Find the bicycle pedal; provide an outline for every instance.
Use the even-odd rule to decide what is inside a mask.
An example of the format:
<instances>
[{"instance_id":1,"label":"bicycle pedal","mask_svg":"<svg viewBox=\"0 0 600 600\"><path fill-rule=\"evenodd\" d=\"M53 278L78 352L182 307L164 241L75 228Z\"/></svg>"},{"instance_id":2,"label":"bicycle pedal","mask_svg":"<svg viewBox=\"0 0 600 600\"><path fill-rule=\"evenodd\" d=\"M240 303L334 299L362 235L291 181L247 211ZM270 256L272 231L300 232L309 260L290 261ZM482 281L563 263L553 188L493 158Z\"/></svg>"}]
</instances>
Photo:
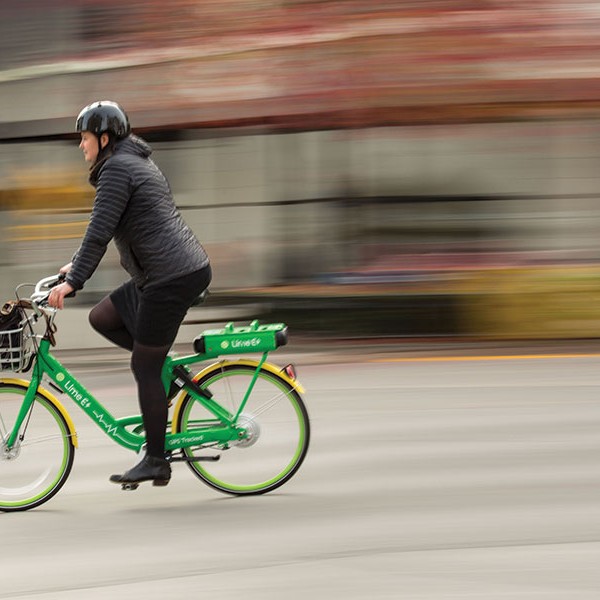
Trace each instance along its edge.
<instances>
[{"instance_id":1,"label":"bicycle pedal","mask_svg":"<svg viewBox=\"0 0 600 600\"><path fill-rule=\"evenodd\" d=\"M135 490L139 487L139 483L124 483L121 485L121 489L125 491L131 491Z\"/></svg>"}]
</instances>

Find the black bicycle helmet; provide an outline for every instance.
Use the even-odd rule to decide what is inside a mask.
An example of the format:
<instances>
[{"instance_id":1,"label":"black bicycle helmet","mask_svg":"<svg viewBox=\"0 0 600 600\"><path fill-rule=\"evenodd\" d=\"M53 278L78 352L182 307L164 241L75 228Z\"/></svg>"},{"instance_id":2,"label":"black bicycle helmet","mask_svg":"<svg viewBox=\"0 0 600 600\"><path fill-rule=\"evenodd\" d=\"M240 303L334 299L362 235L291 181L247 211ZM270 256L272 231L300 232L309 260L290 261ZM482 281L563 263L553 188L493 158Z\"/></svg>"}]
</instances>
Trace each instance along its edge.
<instances>
[{"instance_id":1,"label":"black bicycle helmet","mask_svg":"<svg viewBox=\"0 0 600 600\"><path fill-rule=\"evenodd\" d=\"M99 137L103 133L109 133L117 139L121 139L127 136L130 132L130 126L128 117L124 110L116 103L111 101L97 101L83 108L79 114L76 121L76 128L77 132L89 131Z\"/></svg>"}]
</instances>

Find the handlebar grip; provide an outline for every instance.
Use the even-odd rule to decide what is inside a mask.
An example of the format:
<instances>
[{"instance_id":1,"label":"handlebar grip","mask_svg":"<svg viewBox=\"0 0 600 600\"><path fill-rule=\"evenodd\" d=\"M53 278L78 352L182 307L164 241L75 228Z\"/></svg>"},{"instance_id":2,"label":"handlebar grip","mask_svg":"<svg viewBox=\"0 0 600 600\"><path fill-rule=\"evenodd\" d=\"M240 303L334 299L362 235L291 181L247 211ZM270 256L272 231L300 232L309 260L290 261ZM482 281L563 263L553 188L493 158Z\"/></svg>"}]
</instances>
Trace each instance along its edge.
<instances>
[{"instance_id":1,"label":"handlebar grip","mask_svg":"<svg viewBox=\"0 0 600 600\"><path fill-rule=\"evenodd\" d=\"M36 289L37 301L41 306L45 306L47 303L48 297L50 294L49 290L55 287L60 284L65 282L66 278L66 273L59 273L59 274L46 279L55 279L47 284L43 279L36 285ZM65 296L65 298L72 298L76 296L76 289ZM44 290L39 289L43 283Z\"/></svg>"},{"instance_id":2,"label":"handlebar grip","mask_svg":"<svg viewBox=\"0 0 600 600\"><path fill-rule=\"evenodd\" d=\"M46 285L46 288L50 289L62 283L66 280L66 274L62 273L60 273L55 277L57 277L56 281Z\"/></svg>"},{"instance_id":3,"label":"handlebar grip","mask_svg":"<svg viewBox=\"0 0 600 600\"><path fill-rule=\"evenodd\" d=\"M59 273L59 279L58 283L66 282L66 278L67 274L65 273ZM75 290L70 293L66 295L65 294L65 298L73 298L76 296L77 290Z\"/></svg>"},{"instance_id":4,"label":"handlebar grip","mask_svg":"<svg viewBox=\"0 0 600 600\"><path fill-rule=\"evenodd\" d=\"M51 288L56 286L57 285L66 281L66 273L59 273L56 282L49 286ZM65 298L74 298L76 295L77 290L74 290L74 291L66 295L65 294Z\"/></svg>"}]
</instances>

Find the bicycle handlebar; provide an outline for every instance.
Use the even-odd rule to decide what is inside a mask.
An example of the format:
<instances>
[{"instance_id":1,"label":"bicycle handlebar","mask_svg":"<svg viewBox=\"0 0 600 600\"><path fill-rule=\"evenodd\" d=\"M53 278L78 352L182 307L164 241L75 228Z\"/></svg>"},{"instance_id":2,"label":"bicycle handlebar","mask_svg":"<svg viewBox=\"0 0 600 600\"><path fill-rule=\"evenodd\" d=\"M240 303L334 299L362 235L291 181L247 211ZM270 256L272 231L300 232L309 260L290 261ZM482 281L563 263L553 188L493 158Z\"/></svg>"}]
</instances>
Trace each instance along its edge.
<instances>
[{"instance_id":1,"label":"bicycle handlebar","mask_svg":"<svg viewBox=\"0 0 600 600\"><path fill-rule=\"evenodd\" d=\"M66 274L61 273L43 278L36 283L34 290L29 299L31 306L38 316L40 316L42 311L51 312L55 312L56 309L47 306L48 297L52 288L66 280ZM74 297L77 293L74 291L64 297L70 298Z\"/></svg>"},{"instance_id":2,"label":"bicycle handlebar","mask_svg":"<svg viewBox=\"0 0 600 600\"><path fill-rule=\"evenodd\" d=\"M51 289L60 283L64 281L66 276L63 274L57 274L55 275L49 276L42 279L36 283L34 291L29 299L37 304L43 304L48 298Z\"/></svg>"}]
</instances>

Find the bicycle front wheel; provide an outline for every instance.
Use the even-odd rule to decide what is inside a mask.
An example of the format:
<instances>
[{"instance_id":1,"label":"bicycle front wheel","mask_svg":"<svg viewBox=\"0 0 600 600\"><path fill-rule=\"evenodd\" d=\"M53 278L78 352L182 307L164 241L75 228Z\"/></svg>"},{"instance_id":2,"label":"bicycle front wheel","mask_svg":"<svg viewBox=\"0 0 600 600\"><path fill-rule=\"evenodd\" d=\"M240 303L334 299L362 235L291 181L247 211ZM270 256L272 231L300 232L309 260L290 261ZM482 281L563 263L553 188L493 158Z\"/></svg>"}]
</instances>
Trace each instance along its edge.
<instances>
[{"instance_id":1,"label":"bicycle front wheel","mask_svg":"<svg viewBox=\"0 0 600 600\"><path fill-rule=\"evenodd\" d=\"M199 459L187 463L196 476L214 489L234 495L249 495L266 493L284 484L296 473L307 453L310 435L310 426L307 412L299 393L285 379L262 367L237 423L248 432L244 439L223 446L184 448L184 455L189 459ZM231 362L217 364L197 382L202 389L210 389L213 399L233 415L237 413L257 368L253 366ZM197 401L188 395L183 400L175 426L177 432L195 431L199 428L217 425L218 421Z\"/></svg>"},{"instance_id":2,"label":"bicycle front wheel","mask_svg":"<svg viewBox=\"0 0 600 600\"><path fill-rule=\"evenodd\" d=\"M26 416L20 429L15 443L10 449L7 443L22 405L27 388L15 382L0 379L0 511L20 511L30 509L40 505L56 494L68 478L74 460L74 448L69 427L63 415L53 403L41 394L37 393L31 408Z\"/></svg>"}]
</instances>

